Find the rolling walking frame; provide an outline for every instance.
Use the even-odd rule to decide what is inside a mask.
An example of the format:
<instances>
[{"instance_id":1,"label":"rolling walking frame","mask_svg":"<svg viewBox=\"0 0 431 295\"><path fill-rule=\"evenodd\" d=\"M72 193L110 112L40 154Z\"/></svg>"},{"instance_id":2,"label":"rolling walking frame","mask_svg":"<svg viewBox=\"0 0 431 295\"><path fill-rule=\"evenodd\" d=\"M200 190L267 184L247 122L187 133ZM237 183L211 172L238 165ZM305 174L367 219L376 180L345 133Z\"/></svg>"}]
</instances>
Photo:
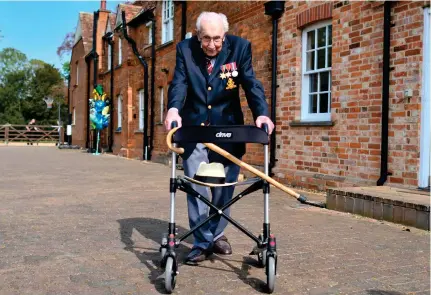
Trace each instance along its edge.
<instances>
[{"instance_id":1,"label":"rolling walking frame","mask_svg":"<svg viewBox=\"0 0 431 295\"><path fill-rule=\"evenodd\" d=\"M163 235L160 249L161 257L161 265L164 269L165 289L170 294L174 290L178 273L178 264L175 249L184 240L215 217L219 215L257 243L250 255L257 255L258 262L261 267L265 267L267 292L271 294L274 290L277 264L276 237L270 232L269 207L270 183L282 190L302 203L320 207L324 205L310 201L306 198L269 177L269 154L268 149L269 141L267 124L263 124L262 129L254 126L194 126L178 128L177 123L173 121L172 129L167 136L167 145L172 151L172 163L170 183L170 217L167 235ZM176 147L179 143L196 143L201 142L211 150L223 156L243 168L258 176L233 185L251 185L238 194L219 209L192 188L190 181L181 176L176 176L177 154L183 154L184 148ZM229 216L222 212L244 197L260 189L263 189L264 203L263 232L258 237ZM188 231L177 237L175 222L175 195L177 189L197 198L215 211L215 212ZM263 145L264 151L264 173L240 160L213 143L258 143Z\"/></svg>"}]
</instances>

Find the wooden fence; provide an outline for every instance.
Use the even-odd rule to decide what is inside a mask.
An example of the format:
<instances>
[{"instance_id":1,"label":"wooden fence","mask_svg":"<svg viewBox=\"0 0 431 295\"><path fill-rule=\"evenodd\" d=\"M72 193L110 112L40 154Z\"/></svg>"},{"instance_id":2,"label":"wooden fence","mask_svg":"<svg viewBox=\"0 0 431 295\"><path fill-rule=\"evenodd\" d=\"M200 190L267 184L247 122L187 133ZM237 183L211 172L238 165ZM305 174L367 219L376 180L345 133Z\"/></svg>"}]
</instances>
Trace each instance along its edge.
<instances>
[{"instance_id":1,"label":"wooden fence","mask_svg":"<svg viewBox=\"0 0 431 295\"><path fill-rule=\"evenodd\" d=\"M7 144L11 142L27 142L28 144L39 143L45 143L49 142L54 143L64 143L64 132L62 126L38 125L12 125L9 124L5 125L0 125L0 142Z\"/></svg>"}]
</instances>

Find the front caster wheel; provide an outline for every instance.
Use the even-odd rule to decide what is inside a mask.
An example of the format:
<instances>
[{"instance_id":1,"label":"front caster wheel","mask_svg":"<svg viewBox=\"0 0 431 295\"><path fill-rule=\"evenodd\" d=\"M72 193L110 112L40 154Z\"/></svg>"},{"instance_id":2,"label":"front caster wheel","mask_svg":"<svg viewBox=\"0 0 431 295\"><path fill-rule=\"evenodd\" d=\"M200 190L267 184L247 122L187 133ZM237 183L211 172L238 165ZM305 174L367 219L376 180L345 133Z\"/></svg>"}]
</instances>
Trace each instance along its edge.
<instances>
[{"instance_id":1,"label":"front caster wheel","mask_svg":"<svg viewBox=\"0 0 431 295\"><path fill-rule=\"evenodd\" d=\"M276 267L275 258L271 256L269 257L267 257L267 263L266 267L267 275L267 290L269 294L273 293L275 285L275 279Z\"/></svg>"},{"instance_id":2,"label":"front caster wheel","mask_svg":"<svg viewBox=\"0 0 431 295\"><path fill-rule=\"evenodd\" d=\"M168 294L171 294L175 287L176 281L176 270L174 266L175 262L173 258L172 257L168 257L166 260L165 271L164 273L165 277L165 289Z\"/></svg>"}]
</instances>

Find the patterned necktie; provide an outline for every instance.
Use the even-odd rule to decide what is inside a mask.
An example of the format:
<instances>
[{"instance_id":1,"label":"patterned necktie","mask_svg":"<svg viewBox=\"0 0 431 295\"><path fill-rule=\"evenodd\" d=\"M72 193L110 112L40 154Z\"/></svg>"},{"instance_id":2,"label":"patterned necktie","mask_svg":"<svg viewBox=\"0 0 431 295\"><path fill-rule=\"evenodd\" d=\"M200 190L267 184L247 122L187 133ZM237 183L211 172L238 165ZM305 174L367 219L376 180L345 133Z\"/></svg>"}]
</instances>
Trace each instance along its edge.
<instances>
[{"instance_id":1,"label":"patterned necktie","mask_svg":"<svg viewBox=\"0 0 431 295\"><path fill-rule=\"evenodd\" d=\"M211 58L207 57L205 57L206 61L206 67L209 75L211 75L213 68L213 66L211 62Z\"/></svg>"}]
</instances>

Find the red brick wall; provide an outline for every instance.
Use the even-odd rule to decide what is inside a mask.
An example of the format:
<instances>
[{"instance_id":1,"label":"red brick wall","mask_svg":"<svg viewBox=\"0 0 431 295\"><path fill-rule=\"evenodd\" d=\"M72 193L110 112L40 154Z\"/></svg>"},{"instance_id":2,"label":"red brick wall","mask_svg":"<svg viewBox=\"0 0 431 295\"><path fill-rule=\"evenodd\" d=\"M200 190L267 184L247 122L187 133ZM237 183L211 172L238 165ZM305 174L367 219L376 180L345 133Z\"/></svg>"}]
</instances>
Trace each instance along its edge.
<instances>
[{"instance_id":1,"label":"red brick wall","mask_svg":"<svg viewBox=\"0 0 431 295\"><path fill-rule=\"evenodd\" d=\"M393 174L389 178L389 183L396 184L407 185L417 187L418 181L420 142L420 133L421 93L423 46L423 11L424 1L410 2L405 2L399 1L394 4L392 11L394 26L391 30L391 67L393 67L393 71L391 71L391 86L389 128L389 171ZM405 89L413 89L413 98L404 98L403 93Z\"/></svg>"},{"instance_id":2,"label":"red brick wall","mask_svg":"<svg viewBox=\"0 0 431 295\"><path fill-rule=\"evenodd\" d=\"M280 56L279 82L280 86L277 119L281 126L277 134L277 143L281 145L277 150L278 163L275 171L278 178L284 182L319 189L331 186L366 185L375 185L380 173L381 117L383 38L383 3L361 2L335 2L332 14L333 38L332 67L332 127L290 127L290 121L300 121L301 89L301 30L297 27L296 16L304 11L322 4L318 2L289 2L280 24L281 33L279 46ZM421 35L423 22L421 22L422 12L421 3L398 2L393 6L392 13L395 25L391 30L391 67L395 67L390 76L391 83L390 98L389 171L394 174L387 181L392 184L417 185L419 116L420 86ZM414 98L408 102L401 98L401 90L406 88L415 89ZM407 43L405 51L394 52L395 46ZM398 13L402 6L407 6L405 13ZM402 40L403 34L412 38Z\"/></svg>"}]
</instances>

